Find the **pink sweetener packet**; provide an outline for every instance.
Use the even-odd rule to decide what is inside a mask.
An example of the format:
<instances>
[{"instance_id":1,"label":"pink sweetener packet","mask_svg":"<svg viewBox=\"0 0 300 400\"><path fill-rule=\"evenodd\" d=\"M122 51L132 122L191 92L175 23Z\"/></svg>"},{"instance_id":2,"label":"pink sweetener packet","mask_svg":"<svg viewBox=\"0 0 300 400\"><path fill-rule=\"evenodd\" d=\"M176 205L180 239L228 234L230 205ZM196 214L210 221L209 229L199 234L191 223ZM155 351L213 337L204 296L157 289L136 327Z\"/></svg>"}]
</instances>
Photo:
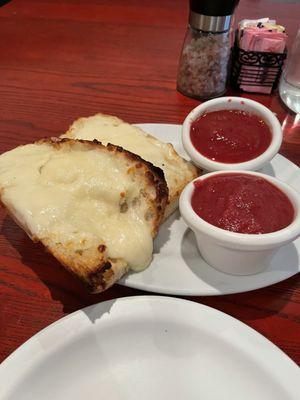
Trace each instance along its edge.
<instances>
[{"instance_id":1,"label":"pink sweetener packet","mask_svg":"<svg viewBox=\"0 0 300 400\"><path fill-rule=\"evenodd\" d=\"M259 51L279 53L283 53L286 44L287 36L285 33L275 31L271 31L265 28L246 28L240 40L239 47L246 51Z\"/></svg>"}]
</instances>

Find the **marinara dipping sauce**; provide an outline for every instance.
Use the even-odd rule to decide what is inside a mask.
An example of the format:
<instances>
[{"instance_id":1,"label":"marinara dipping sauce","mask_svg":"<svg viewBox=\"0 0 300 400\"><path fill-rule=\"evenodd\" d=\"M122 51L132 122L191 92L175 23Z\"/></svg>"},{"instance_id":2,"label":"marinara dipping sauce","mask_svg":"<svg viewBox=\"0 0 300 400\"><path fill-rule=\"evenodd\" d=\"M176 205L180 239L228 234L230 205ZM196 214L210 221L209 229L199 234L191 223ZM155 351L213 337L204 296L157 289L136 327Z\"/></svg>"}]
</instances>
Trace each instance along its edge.
<instances>
[{"instance_id":1,"label":"marinara dipping sauce","mask_svg":"<svg viewBox=\"0 0 300 400\"><path fill-rule=\"evenodd\" d=\"M272 134L268 125L258 116L239 110L219 110L201 115L198 119L192 122L190 132L190 138L192 143L196 150L204 156L214 161L225 163L239 163L248 161L253 159L264 153L271 143L272 138Z\"/></svg>"},{"instance_id":2,"label":"marinara dipping sauce","mask_svg":"<svg viewBox=\"0 0 300 400\"><path fill-rule=\"evenodd\" d=\"M286 227L291 224L294 218L295 211L293 206L286 194L264 178L248 174L238 173L225 173L209 177L203 180L199 180L194 183L195 187L191 201L192 208L203 220L217 227L234 232L248 234L263 234L277 231Z\"/></svg>"}]
</instances>

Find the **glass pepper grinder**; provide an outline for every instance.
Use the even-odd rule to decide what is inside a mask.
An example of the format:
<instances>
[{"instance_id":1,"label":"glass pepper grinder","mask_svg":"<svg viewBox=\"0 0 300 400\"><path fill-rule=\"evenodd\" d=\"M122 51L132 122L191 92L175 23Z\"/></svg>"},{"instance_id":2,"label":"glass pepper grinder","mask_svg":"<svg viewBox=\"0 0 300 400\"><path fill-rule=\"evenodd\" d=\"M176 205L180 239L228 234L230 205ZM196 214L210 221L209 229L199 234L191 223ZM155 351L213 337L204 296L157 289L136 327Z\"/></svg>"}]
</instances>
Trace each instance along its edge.
<instances>
[{"instance_id":1,"label":"glass pepper grinder","mask_svg":"<svg viewBox=\"0 0 300 400\"><path fill-rule=\"evenodd\" d=\"M228 68L233 42L233 36L231 30L232 19L234 10L240 0L190 0L190 7L189 24L183 46L178 68L177 85L177 90L187 96L199 99L208 99L222 95L226 90Z\"/></svg>"}]
</instances>

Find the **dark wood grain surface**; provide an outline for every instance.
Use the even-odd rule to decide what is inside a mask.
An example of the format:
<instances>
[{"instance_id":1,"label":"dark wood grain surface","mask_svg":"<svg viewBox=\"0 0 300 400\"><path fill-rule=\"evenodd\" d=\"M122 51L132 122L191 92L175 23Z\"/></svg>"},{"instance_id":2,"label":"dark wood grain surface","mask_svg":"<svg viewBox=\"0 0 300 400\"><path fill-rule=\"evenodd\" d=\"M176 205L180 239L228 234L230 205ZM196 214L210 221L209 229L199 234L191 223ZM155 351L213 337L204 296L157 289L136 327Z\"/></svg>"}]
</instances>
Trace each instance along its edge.
<instances>
[{"instance_id":1,"label":"dark wood grain surface","mask_svg":"<svg viewBox=\"0 0 300 400\"><path fill-rule=\"evenodd\" d=\"M188 2L183 0L88 0L15 0L0 8L0 91L1 95L0 118L0 152L5 151L23 143L64 132L74 119L100 112L116 115L132 123L144 122L181 123L186 114L199 103L176 93L176 68L187 23ZM1 211L0 230L0 361L6 357L25 341L40 330L61 317L87 305L118 297L143 294L142 292L117 285L103 294L89 295L59 264L38 245L32 243L5 213ZM248 293L215 297L193 297L192 299L223 311L248 324L276 344L300 365L300 299L299 276L295 276L281 283ZM286 26L290 36L289 44L295 34L299 23L300 5L298 1L262 0L241 0L236 19L267 16L277 18L278 22ZM300 166L300 131L299 120L282 105L277 95L245 95L267 106L276 113L283 124L285 137L281 153Z\"/></svg>"}]
</instances>

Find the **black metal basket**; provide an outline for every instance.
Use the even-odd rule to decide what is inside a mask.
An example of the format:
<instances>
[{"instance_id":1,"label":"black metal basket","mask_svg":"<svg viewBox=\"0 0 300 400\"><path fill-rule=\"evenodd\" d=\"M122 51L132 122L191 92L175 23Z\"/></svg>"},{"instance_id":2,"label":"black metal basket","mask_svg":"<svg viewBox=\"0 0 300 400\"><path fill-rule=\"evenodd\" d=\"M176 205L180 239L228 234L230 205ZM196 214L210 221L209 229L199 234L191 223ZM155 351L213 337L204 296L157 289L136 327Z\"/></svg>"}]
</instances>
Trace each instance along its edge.
<instances>
[{"instance_id":1,"label":"black metal basket","mask_svg":"<svg viewBox=\"0 0 300 400\"><path fill-rule=\"evenodd\" d=\"M231 85L236 89L244 91L241 86L262 87L270 87L272 92L277 86L282 70L283 65L286 58L287 52L286 50L282 53L261 52L255 51L246 51L238 47L237 40L233 48L232 56Z\"/></svg>"}]
</instances>

